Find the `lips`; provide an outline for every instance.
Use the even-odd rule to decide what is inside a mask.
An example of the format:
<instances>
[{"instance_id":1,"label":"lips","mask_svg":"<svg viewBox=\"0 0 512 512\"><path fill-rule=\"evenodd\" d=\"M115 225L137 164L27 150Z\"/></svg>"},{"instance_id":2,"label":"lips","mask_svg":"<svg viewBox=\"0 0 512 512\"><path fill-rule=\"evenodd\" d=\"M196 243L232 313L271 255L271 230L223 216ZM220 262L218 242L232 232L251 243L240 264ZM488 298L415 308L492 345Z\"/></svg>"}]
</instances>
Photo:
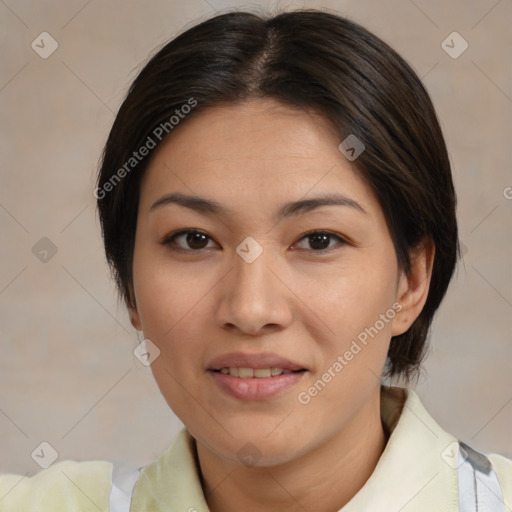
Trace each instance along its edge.
<instances>
[{"instance_id":1,"label":"lips","mask_svg":"<svg viewBox=\"0 0 512 512\"><path fill-rule=\"evenodd\" d=\"M276 398L286 391L297 385L305 376L308 371L304 365L274 353L266 352L255 353L241 352L233 352L216 357L207 365L207 372L221 391L232 398L247 401L261 401Z\"/></svg>"},{"instance_id":2,"label":"lips","mask_svg":"<svg viewBox=\"0 0 512 512\"><path fill-rule=\"evenodd\" d=\"M301 364L274 353L266 352L257 353L239 352L234 352L215 357L207 366L207 370L218 371L224 368L250 368L254 369L277 368L288 371L308 370L305 366Z\"/></svg>"}]
</instances>

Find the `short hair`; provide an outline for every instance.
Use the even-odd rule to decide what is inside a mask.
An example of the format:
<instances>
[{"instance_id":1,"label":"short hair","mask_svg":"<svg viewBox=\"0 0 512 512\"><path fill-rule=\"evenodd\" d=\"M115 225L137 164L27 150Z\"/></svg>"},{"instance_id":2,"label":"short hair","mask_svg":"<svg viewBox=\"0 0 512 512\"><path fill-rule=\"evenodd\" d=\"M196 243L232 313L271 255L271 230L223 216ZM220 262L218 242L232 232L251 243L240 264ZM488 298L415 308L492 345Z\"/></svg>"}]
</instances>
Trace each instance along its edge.
<instances>
[{"instance_id":1,"label":"short hair","mask_svg":"<svg viewBox=\"0 0 512 512\"><path fill-rule=\"evenodd\" d=\"M151 139L156 148L172 134L171 116L183 112L178 122L183 123L208 107L238 103L257 98L270 98L289 106L319 113L331 122L341 141L354 134L366 148L352 163L353 170L371 187L383 211L393 242L400 270L409 273L411 268L411 251L430 239L436 248L428 296L421 312L406 332L392 337L383 377L410 379L417 376L426 353L427 338L433 317L446 292L460 254L456 213L456 199L448 154L439 122L429 95L411 66L389 45L360 25L337 14L313 9L303 9L270 15L234 11L215 16L188 29L166 44L150 58L131 85L115 119L104 149L95 193L107 259L120 294L128 306L135 306L132 277L133 255L141 179L154 151L143 157L133 155Z\"/></svg>"}]
</instances>

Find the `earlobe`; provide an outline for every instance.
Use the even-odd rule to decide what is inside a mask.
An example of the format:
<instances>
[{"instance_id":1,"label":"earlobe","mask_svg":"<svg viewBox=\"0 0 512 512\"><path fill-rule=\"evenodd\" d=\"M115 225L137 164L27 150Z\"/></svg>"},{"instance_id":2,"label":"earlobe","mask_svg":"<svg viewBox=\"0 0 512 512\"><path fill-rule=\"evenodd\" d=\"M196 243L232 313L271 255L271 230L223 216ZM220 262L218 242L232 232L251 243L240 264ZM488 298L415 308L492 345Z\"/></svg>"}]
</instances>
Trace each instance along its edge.
<instances>
[{"instance_id":1,"label":"earlobe","mask_svg":"<svg viewBox=\"0 0 512 512\"><path fill-rule=\"evenodd\" d=\"M125 303L127 307L130 320L131 323L134 328L139 331L142 331L142 325L138 311L133 288L133 284L129 286L127 297L126 295L125 299Z\"/></svg>"},{"instance_id":2,"label":"earlobe","mask_svg":"<svg viewBox=\"0 0 512 512\"><path fill-rule=\"evenodd\" d=\"M130 321L132 325L136 330L141 331L142 331L142 325L140 319L139 313L135 307L129 306L128 309Z\"/></svg>"},{"instance_id":3,"label":"earlobe","mask_svg":"<svg viewBox=\"0 0 512 512\"><path fill-rule=\"evenodd\" d=\"M431 280L435 251L435 246L432 240L429 239L421 244L416 250L411 253L411 271L407 276L405 272L401 272L397 289L397 301L401 304L402 308L393 321L392 332L392 336L396 336L406 332L422 311L427 299Z\"/></svg>"}]
</instances>

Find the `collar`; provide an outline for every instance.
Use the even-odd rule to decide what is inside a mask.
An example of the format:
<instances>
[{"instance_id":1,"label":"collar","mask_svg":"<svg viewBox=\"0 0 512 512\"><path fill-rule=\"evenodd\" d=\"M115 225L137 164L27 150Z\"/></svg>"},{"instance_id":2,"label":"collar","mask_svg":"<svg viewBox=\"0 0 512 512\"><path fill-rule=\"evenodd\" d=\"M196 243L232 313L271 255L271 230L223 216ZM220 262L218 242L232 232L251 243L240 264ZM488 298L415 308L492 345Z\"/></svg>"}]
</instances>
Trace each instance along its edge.
<instances>
[{"instance_id":1,"label":"collar","mask_svg":"<svg viewBox=\"0 0 512 512\"><path fill-rule=\"evenodd\" d=\"M458 500L457 469L449 458L457 455L457 439L443 430L427 412L416 393L412 389L381 385L381 419L389 438L385 448L371 476L358 492L339 512L355 512L389 510L404 512L440 510L447 512L458 512ZM131 508L132 512L152 511L163 512L168 509L198 512L209 512L202 489L195 440L184 427L178 434L172 445L154 462L142 470L133 492Z\"/></svg>"}]
</instances>

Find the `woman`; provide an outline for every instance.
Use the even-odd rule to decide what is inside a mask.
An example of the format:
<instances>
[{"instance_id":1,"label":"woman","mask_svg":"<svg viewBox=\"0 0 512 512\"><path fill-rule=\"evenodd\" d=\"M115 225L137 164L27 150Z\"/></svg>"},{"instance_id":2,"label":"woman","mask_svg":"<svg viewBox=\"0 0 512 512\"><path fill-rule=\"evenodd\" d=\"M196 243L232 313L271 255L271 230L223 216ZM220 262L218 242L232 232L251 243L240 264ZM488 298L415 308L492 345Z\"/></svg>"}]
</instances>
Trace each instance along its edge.
<instances>
[{"instance_id":1,"label":"woman","mask_svg":"<svg viewBox=\"0 0 512 512\"><path fill-rule=\"evenodd\" d=\"M512 461L496 454L484 456L442 429L429 415L412 389L383 385L380 377L401 378L407 383L418 376L432 319L446 292L459 256L455 194L447 151L432 103L417 76L398 54L361 26L333 14L305 9L267 18L241 12L219 15L188 30L162 48L139 73L119 111L106 145L96 191L106 254L134 327L146 337L136 355L149 364L166 402L185 425L173 445L150 466L128 470L105 461L59 462L29 480L6 474L0 480L0 510L71 510L229 512L237 510L334 512L511 510L512 504Z\"/></svg>"}]
</instances>

